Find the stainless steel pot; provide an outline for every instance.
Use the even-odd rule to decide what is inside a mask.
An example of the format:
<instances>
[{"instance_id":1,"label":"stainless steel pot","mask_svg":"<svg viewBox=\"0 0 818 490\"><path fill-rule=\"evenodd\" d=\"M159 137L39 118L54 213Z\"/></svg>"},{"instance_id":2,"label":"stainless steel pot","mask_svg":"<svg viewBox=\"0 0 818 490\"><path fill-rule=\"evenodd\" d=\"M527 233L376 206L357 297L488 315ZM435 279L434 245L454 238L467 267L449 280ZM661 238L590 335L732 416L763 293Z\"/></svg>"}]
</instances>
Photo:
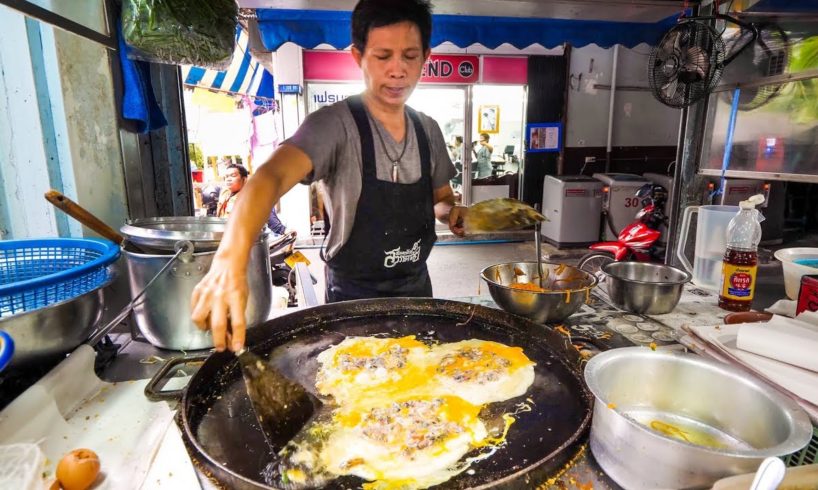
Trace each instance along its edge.
<instances>
[{"instance_id":1,"label":"stainless steel pot","mask_svg":"<svg viewBox=\"0 0 818 490\"><path fill-rule=\"evenodd\" d=\"M663 314L671 312L679 302L683 290L684 284L690 281L691 275L685 271L666 265L641 262L612 262L602 267L610 299L617 308L640 314Z\"/></svg>"},{"instance_id":2,"label":"stainless steel pot","mask_svg":"<svg viewBox=\"0 0 818 490\"><path fill-rule=\"evenodd\" d=\"M525 317L539 323L558 322L563 321L580 308L588 299L589 292L597 283L596 277L589 273L565 264L542 263L545 293L512 288L511 284L518 282L537 282L539 278L537 262L516 262L492 265L481 270L481 278L487 283L493 300L505 311Z\"/></svg>"},{"instance_id":3,"label":"stainless steel pot","mask_svg":"<svg viewBox=\"0 0 818 490\"><path fill-rule=\"evenodd\" d=\"M134 319L140 331L150 343L161 348L176 350L195 350L213 347L210 333L199 330L190 319L190 299L195 286L209 270L215 251L208 251L193 254L187 261L180 259L145 292L144 299L134 307ZM246 315L248 329L268 318L272 304L272 289L268 237L266 233L260 236L251 250L247 272L249 294ZM144 254L130 251L126 248L124 252L127 260L132 296L138 294L171 258L172 254Z\"/></svg>"},{"instance_id":4,"label":"stainless steel pot","mask_svg":"<svg viewBox=\"0 0 818 490\"><path fill-rule=\"evenodd\" d=\"M215 251L221 241L227 222L226 218L206 217L173 216L171 217L157 217L132 220L120 228L121 233L126 237L129 242L138 246L144 251L173 251L176 243L183 240L190 241L198 252Z\"/></svg>"},{"instance_id":5,"label":"stainless steel pot","mask_svg":"<svg viewBox=\"0 0 818 490\"><path fill-rule=\"evenodd\" d=\"M794 402L760 381L730 366L690 354L653 351L641 346L608 351L593 357L585 367L585 381L596 398L590 438L591 451L605 472L620 485L630 490L710 487L718 478L755 471L765 457L786 455L802 449L811 439L812 427L806 413Z\"/></svg>"}]
</instances>

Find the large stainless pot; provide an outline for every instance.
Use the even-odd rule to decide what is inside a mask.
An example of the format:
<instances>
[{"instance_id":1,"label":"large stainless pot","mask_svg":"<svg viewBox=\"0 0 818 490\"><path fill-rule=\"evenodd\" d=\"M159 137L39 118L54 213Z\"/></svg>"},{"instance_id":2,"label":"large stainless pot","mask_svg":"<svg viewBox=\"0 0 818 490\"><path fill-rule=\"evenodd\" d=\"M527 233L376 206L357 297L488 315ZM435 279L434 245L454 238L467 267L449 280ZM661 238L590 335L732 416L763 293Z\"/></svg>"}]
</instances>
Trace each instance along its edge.
<instances>
[{"instance_id":1,"label":"large stainless pot","mask_svg":"<svg viewBox=\"0 0 818 490\"><path fill-rule=\"evenodd\" d=\"M621 486L630 490L708 487L722 477L754 471L765 457L786 455L802 449L811 439L812 428L806 413L794 402L760 381L730 366L690 354L655 351L642 347L614 349L591 358L584 371L588 387L596 397L590 440L592 453L606 473ZM676 430L683 430L687 439L708 438L723 446L718 448L687 442L665 434ZM665 433L648 428L653 424Z\"/></svg>"},{"instance_id":2,"label":"large stainless pot","mask_svg":"<svg viewBox=\"0 0 818 490\"><path fill-rule=\"evenodd\" d=\"M190 299L194 288L208 271L226 220L214 218L174 217L139 220L121 228L131 241L135 236L141 247L149 247L157 253L141 253L127 248L123 251L127 261L132 297L140 292L170 259L175 242L190 237L196 251L191 257L182 256L146 290L144 297L134 308L134 319L140 331L150 343L161 348L176 350L193 350L213 347L211 334L200 330L191 322ZM271 243L267 232L262 232L251 249L247 272L249 294L246 315L248 327L252 327L268 318L272 304L272 284L269 254ZM150 238L141 241L140 236Z\"/></svg>"}]
</instances>

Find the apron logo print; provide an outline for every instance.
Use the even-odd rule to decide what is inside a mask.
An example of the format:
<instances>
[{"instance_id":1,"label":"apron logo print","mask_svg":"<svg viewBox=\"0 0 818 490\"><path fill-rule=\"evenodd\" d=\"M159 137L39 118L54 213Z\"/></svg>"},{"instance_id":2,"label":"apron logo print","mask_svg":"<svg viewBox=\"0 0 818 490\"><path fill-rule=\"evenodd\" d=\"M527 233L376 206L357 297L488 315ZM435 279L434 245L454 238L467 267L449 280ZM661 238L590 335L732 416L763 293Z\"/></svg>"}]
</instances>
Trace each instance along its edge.
<instances>
[{"instance_id":1,"label":"apron logo print","mask_svg":"<svg viewBox=\"0 0 818 490\"><path fill-rule=\"evenodd\" d=\"M407 262L418 262L420 258L420 254L421 250L420 245L421 240L417 240L413 245L411 249L405 250L401 250L399 247L389 251L385 251L384 267L388 268L392 268L399 264Z\"/></svg>"}]
</instances>

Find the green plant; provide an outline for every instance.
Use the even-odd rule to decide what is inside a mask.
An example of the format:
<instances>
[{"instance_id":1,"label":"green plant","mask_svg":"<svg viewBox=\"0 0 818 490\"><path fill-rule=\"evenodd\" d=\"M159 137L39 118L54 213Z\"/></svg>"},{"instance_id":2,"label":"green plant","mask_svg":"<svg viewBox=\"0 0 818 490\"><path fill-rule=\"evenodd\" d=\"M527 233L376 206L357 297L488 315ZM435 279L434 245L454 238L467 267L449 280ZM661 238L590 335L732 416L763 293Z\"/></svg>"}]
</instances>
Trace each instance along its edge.
<instances>
[{"instance_id":1,"label":"green plant","mask_svg":"<svg viewBox=\"0 0 818 490\"><path fill-rule=\"evenodd\" d=\"M198 169L204 169L204 157L202 151L200 147L194 143L189 143L188 147L189 155L189 159L195 164Z\"/></svg>"},{"instance_id":2,"label":"green plant","mask_svg":"<svg viewBox=\"0 0 818 490\"><path fill-rule=\"evenodd\" d=\"M779 97L771 102L770 109L779 112L792 114L792 121L803 124L811 124L818 120L818 78L812 78L788 83L783 87ZM795 74L801 72L818 68L818 36L812 36L793 44L787 71Z\"/></svg>"}]
</instances>

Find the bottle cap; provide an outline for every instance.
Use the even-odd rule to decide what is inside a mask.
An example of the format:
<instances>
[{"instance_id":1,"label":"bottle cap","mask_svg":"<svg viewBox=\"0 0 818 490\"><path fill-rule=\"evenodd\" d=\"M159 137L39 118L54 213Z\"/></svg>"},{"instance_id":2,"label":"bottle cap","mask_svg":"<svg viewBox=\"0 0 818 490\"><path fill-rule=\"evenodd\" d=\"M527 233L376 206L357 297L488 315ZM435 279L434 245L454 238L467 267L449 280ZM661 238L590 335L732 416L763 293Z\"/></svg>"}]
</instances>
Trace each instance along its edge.
<instances>
[{"instance_id":1,"label":"bottle cap","mask_svg":"<svg viewBox=\"0 0 818 490\"><path fill-rule=\"evenodd\" d=\"M752 196L746 200L740 202L739 205L741 209L753 209L757 206L764 202L765 199L763 195L758 194L753 196Z\"/></svg>"}]
</instances>

